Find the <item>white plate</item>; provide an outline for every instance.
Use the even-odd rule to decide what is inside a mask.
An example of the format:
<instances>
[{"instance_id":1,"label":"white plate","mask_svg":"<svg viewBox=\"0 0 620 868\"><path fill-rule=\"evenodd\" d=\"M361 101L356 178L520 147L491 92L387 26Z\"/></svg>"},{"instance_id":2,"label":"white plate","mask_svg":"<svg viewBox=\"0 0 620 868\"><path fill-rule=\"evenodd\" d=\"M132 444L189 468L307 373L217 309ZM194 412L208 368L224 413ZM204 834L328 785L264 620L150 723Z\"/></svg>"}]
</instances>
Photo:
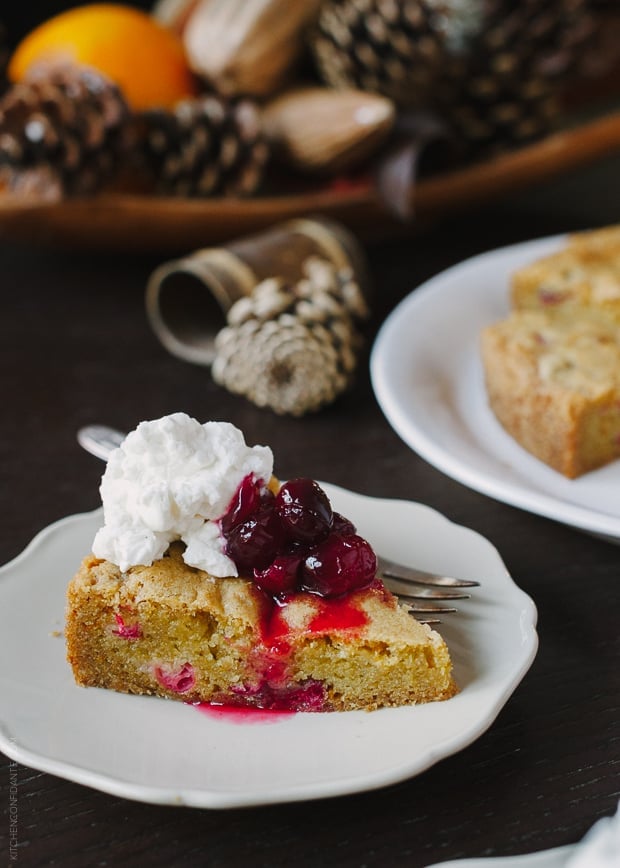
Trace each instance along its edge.
<instances>
[{"instance_id":1,"label":"white plate","mask_svg":"<svg viewBox=\"0 0 620 868\"><path fill-rule=\"evenodd\" d=\"M460 693L449 701L366 713L298 714L257 722L236 723L202 714L195 708L178 702L76 687L66 660L62 636L65 586L89 548L102 519L100 511L65 518L41 532L20 556L0 570L0 749L26 765L117 795L148 802L222 808L318 798L368 790L408 778L471 743L489 727L529 667L537 650L535 606L514 584L494 547L484 538L424 506L410 502L374 499L325 485L334 507L351 519L380 552L427 569L450 570L466 578L481 579L482 585L456 615L446 616L443 631L452 653Z\"/></svg>"},{"instance_id":2,"label":"white plate","mask_svg":"<svg viewBox=\"0 0 620 868\"><path fill-rule=\"evenodd\" d=\"M509 857L476 858L450 861L427 866L427 868L563 868L575 851L575 844L535 853Z\"/></svg>"},{"instance_id":3,"label":"white plate","mask_svg":"<svg viewBox=\"0 0 620 868\"><path fill-rule=\"evenodd\" d=\"M509 309L509 276L518 268L563 247L565 236L557 236L500 249L472 258L436 276L406 297L387 318L378 335L371 356L371 375L376 397L391 425L406 443L431 464L458 481L493 498L616 541L620 538L620 460L576 479L570 481L529 454L512 439L499 424L488 406L479 351L479 335L484 326L507 316Z\"/></svg>"}]
</instances>

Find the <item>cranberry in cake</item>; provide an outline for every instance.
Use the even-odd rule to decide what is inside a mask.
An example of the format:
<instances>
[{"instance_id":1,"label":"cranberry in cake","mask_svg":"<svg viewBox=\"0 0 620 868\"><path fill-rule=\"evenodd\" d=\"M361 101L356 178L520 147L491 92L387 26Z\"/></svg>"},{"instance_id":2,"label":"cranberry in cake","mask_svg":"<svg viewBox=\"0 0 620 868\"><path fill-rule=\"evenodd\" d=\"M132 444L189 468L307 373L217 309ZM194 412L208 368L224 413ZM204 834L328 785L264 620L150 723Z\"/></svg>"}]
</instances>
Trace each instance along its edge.
<instances>
[{"instance_id":1,"label":"cranberry in cake","mask_svg":"<svg viewBox=\"0 0 620 868\"><path fill-rule=\"evenodd\" d=\"M456 692L448 649L439 634L414 620L376 576L376 553L348 519L334 512L328 496L317 482L303 477L280 484L273 477L272 454L266 447L248 447L238 429L226 423L200 423L181 413L140 425L111 456L101 485L105 522L69 588L66 632L68 656L77 683L130 693L151 694L186 701L302 711L369 709L446 699Z\"/></svg>"}]
</instances>

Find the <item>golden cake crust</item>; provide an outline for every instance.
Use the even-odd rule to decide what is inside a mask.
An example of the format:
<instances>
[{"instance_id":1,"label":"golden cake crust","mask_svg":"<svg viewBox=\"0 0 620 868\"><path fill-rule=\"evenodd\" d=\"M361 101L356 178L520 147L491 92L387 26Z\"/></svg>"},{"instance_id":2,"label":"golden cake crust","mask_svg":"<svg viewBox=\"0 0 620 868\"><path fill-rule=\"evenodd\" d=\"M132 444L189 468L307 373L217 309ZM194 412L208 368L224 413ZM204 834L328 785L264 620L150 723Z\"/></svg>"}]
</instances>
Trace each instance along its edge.
<instances>
[{"instance_id":1,"label":"golden cake crust","mask_svg":"<svg viewBox=\"0 0 620 868\"><path fill-rule=\"evenodd\" d=\"M182 545L173 543L166 556L149 567L134 567L124 573L111 563L87 556L67 589L67 656L79 685L105 687L124 692L154 694L187 701L235 701L241 704L260 704L274 699L286 702L299 689L301 707L309 710L375 708L450 698L456 691L448 650L440 635L414 620L382 586L352 593L342 600L329 602L306 593L294 594L285 605L276 606L249 581L241 578L217 579L182 562Z\"/></svg>"}]
</instances>

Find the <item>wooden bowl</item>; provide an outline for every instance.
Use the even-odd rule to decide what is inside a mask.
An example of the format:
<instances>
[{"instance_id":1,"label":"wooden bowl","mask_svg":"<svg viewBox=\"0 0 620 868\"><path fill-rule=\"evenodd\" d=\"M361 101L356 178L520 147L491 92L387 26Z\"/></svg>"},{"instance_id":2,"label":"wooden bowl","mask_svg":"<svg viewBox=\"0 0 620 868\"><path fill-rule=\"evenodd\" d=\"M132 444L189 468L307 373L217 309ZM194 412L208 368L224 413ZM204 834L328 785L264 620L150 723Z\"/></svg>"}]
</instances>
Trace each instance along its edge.
<instances>
[{"instance_id":1,"label":"wooden bowl","mask_svg":"<svg viewBox=\"0 0 620 868\"><path fill-rule=\"evenodd\" d=\"M486 161L421 179L411 194L414 213L413 221L405 224L390 214L369 182L343 189L321 187L314 191L245 200L227 199L183 199L131 194L109 193L90 198L51 203L27 200L0 193L0 240L59 245L73 248L140 252L177 253L215 244L259 230L283 220L306 215L323 215L340 221L364 238L414 230L444 215L474 208L484 203L539 184L620 151L620 110L551 135L541 141Z\"/></svg>"}]
</instances>

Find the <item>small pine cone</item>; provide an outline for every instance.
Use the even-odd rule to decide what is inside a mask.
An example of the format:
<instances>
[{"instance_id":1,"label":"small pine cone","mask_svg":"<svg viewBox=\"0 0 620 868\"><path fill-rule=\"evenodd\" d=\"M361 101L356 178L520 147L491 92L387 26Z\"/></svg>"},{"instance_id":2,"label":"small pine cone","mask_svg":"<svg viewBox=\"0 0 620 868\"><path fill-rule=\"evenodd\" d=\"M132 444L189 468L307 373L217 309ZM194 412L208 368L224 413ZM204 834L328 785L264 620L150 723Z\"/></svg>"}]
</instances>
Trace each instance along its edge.
<instances>
[{"instance_id":1,"label":"small pine cone","mask_svg":"<svg viewBox=\"0 0 620 868\"><path fill-rule=\"evenodd\" d=\"M300 416L329 404L352 383L362 339L358 324L369 315L361 291L348 270L338 271L325 260L311 258L305 262L303 278L292 288L276 277L262 281L250 296L237 301L228 312L228 324L216 337L216 355L212 368L213 379L233 393L244 395L258 406L269 407L276 413Z\"/></svg>"},{"instance_id":2,"label":"small pine cone","mask_svg":"<svg viewBox=\"0 0 620 868\"><path fill-rule=\"evenodd\" d=\"M260 112L256 104L247 99L227 101L214 94L181 101L172 111L154 110L144 113L144 158L146 169L153 178L156 191L170 195L204 197L217 195L246 196L255 192L262 180L268 157L268 147L263 134Z\"/></svg>"},{"instance_id":3,"label":"small pine cone","mask_svg":"<svg viewBox=\"0 0 620 868\"><path fill-rule=\"evenodd\" d=\"M118 170L132 143L132 133L129 109L118 87L96 71L85 66L64 65L38 66L21 82L10 87L0 102L0 181L11 190L22 193L32 193L52 199L94 193L110 180Z\"/></svg>"}]
</instances>

